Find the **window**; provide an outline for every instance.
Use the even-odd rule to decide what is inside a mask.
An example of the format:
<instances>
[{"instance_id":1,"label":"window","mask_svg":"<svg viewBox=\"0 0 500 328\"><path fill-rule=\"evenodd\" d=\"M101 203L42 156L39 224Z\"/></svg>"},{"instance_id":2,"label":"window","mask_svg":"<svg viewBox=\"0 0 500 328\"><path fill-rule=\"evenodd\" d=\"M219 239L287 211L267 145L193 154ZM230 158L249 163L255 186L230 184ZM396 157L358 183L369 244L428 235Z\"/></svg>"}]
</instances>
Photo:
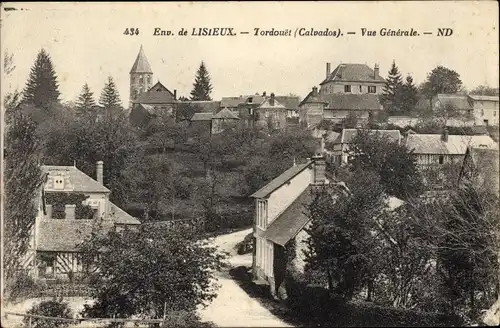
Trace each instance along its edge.
<instances>
[{"instance_id":1,"label":"window","mask_svg":"<svg viewBox=\"0 0 500 328\"><path fill-rule=\"evenodd\" d=\"M444 155L440 155L439 158L439 164L443 164L444 162Z\"/></svg>"},{"instance_id":2,"label":"window","mask_svg":"<svg viewBox=\"0 0 500 328\"><path fill-rule=\"evenodd\" d=\"M493 111L493 116L495 117L497 113L496 111Z\"/></svg>"},{"instance_id":3,"label":"window","mask_svg":"<svg viewBox=\"0 0 500 328\"><path fill-rule=\"evenodd\" d=\"M376 86L368 86L368 93L376 93Z\"/></svg>"},{"instance_id":4,"label":"window","mask_svg":"<svg viewBox=\"0 0 500 328\"><path fill-rule=\"evenodd\" d=\"M360 84L359 88L359 92L362 93L362 87Z\"/></svg>"},{"instance_id":5,"label":"window","mask_svg":"<svg viewBox=\"0 0 500 328\"><path fill-rule=\"evenodd\" d=\"M54 189L56 189L60 190L64 189L64 178L61 176L54 176L53 180L54 182Z\"/></svg>"},{"instance_id":6,"label":"window","mask_svg":"<svg viewBox=\"0 0 500 328\"><path fill-rule=\"evenodd\" d=\"M139 83L143 83L143 77L141 74L139 77Z\"/></svg>"},{"instance_id":7,"label":"window","mask_svg":"<svg viewBox=\"0 0 500 328\"><path fill-rule=\"evenodd\" d=\"M257 205L257 226L262 229L265 229L266 227L267 213L267 202L264 200L258 200Z\"/></svg>"},{"instance_id":8,"label":"window","mask_svg":"<svg viewBox=\"0 0 500 328\"><path fill-rule=\"evenodd\" d=\"M344 85L344 92L349 93L351 92L351 85Z\"/></svg>"},{"instance_id":9,"label":"window","mask_svg":"<svg viewBox=\"0 0 500 328\"><path fill-rule=\"evenodd\" d=\"M483 121L486 126L488 126L489 121L486 119L484 120Z\"/></svg>"},{"instance_id":10,"label":"window","mask_svg":"<svg viewBox=\"0 0 500 328\"><path fill-rule=\"evenodd\" d=\"M484 116L484 109L481 109L481 116Z\"/></svg>"}]
</instances>

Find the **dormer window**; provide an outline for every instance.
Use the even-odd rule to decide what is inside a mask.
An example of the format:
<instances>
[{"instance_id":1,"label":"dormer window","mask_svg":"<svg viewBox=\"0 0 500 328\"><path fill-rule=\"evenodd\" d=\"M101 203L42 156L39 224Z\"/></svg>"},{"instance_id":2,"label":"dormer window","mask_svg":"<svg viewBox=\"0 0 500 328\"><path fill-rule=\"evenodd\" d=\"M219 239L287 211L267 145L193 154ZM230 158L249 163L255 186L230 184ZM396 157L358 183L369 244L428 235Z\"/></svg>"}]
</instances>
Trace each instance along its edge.
<instances>
[{"instance_id":1,"label":"dormer window","mask_svg":"<svg viewBox=\"0 0 500 328\"><path fill-rule=\"evenodd\" d=\"M251 98L248 98L248 102L251 103L253 103L253 97L249 97Z\"/></svg>"},{"instance_id":2,"label":"dormer window","mask_svg":"<svg viewBox=\"0 0 500 328\"><path fill-rule=\"evenodd\" d=\"M351 93L351 85L345 85L344 88L344 92L347 93Z\"/></svg>"},{"instance_id":3,"label":"dormer window","mask_svg":"<svg viewBox=\"0 0 500 328\"><path fill-rule=\"evenodd\" d=\"M54 189L60 190L63 190L64 188L64 180L63 176L55 176L53 177Z\"/></svg>"}]
</instances>

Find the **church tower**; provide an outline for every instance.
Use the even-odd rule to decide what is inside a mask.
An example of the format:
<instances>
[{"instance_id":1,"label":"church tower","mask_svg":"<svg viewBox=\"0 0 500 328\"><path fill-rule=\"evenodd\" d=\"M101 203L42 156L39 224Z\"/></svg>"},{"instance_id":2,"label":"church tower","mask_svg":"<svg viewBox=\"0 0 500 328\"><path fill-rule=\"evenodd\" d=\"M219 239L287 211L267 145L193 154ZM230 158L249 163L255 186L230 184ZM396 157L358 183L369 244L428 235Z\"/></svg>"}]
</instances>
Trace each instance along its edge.
<instances>
[{"instance_id":1,"label":"church tower","mask_svg":"<svg viewBox=\"0 0 500 328\"><path fill-rule=\"evenodd\" d=\"M138 96L148 91L152 86L153 78L153 74L152 70L141 45L139 52L136 59L130 72L130 106L131 108L133 103L138 97Z\"/></svg>"}]
</instances>

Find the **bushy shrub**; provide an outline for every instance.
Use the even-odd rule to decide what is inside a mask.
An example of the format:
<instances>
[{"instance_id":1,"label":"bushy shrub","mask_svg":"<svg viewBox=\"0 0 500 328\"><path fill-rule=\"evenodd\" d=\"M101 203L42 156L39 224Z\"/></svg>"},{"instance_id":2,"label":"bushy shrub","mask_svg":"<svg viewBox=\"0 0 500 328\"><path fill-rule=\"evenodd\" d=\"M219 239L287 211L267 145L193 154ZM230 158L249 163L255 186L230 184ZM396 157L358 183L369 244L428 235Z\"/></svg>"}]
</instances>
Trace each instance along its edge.
<instances>
[{"instance_id":1,"label":"bushy shrub","mask_svg":"<svg viewBox=\"0 0 500 328\"><path fill-rule=\"evenodd\" d=\"M61 301L63 300L47 300L33 306L27 313L28 314L44 316L72 319L72 312L70 308L68 303ZM42 328L59 328L70 327L71 322L52 320L45 319L39 318L31 318L31 327ZM24 317L24 323L28 328L29 317Z\"/></svg>"},{"instance_id":2,"label":"bushy shrub","mask_svg":"<svg viewBox=\"0 0 500 328\"><path fill-rule=\"evenodd\" d=\"M12 281L7 282L6 287L6 293L8 300L14 302L19 301L23 299L35 296L40 292L43 287L42 284L38 283L23 270L16 275Z\"/></svg>"}]
</instances>

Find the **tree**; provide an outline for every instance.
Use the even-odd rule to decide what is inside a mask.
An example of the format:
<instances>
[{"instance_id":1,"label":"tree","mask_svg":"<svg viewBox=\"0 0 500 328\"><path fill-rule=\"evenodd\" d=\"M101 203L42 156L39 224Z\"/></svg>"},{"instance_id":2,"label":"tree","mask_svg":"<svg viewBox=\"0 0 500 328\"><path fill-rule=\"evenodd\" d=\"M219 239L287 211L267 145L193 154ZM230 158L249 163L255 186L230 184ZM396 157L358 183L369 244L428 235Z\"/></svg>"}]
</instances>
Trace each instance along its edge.
<instances>
[{"instance_id":1,"label":"tree","mask_svg":"<svg viewBox=\"0 0 500 328\"><path fill-rule=\"evenodd\" d=\"M76 111L78 115L86 115L91 114L93 110L95 105L95 101L93 97L93 92L91 92L89 87L87 83L85 83L82 89L82 91L78 98L76 102Z\"/></svg>"},{"instance_id":2,"label":"tree","mask_svg":"<svg viewBox=\"0 0 500 328\"><path fill-rule=\"evenodd\" d=\"M343 128L357 128L358 126L359 116L356 112L352 111L354 112L349 112L349 114L342 120L342 124L341 122Z\"/></svg>"},{"instance_id":3,"label":"tree","mask_svg":"<svg viewBox=\"0 0 500 328\"><path fill-rule=\"evenodd\" d=\"M416 163L416 157L411 150L408 149L406 145L396 141L392 141L378 132L373 132L365 130L357 130L357 134L352 141L348 151L349 157L349 167L351 171L355 171L359 169L368 170L373 170L379 174L381 183L388 194L404 200L417 196L423 191L423 187L422 178L418 170Z\"/></svg>"},{"instance_id":4,"label":"tree","mask_svg":"<svg viewBox=\"0 0 500 328\"><path fill-rule=\"evenodd\" d=\"M383 90L382 99L385 107L387 111L391 112L395 112L400 110L401 104L400 105L401 95L402 79L398 68L393 60L392 66L388 73L388 76Z\"/></svg>"},{"instance_id":5,"label":"tree","mask_svg":"<svg viewBox=\"0 0 500 328\"><path fill-rule=\"evenodd\" d=\"M133 316L154 319L180 311L186 311L194 316L198 305L205 305L215 297L218 286L216 282L216 271L224 265L224 254L220 253L209 241L200 239L198 235L188 229L174 226L170 228L154 224L143 224L135 229L128 229L118 232L112 230L105 235L96 230L82 246L85 258L95 270L89 274L89 284L95 304L85 307L82 315L90 317L106 317L129 318Z\"/></svg>"},{"instance_id":6,"label":"tree","mask_svg":"<svg viewBox=\"0 0 500 328\"><path fill-rule=\"evenodd\" d=\"M456 93L460 91L462 87L462 82L459 74L455 71L442 66L438 66L428 73L426 81L421 85L421 91L430 101L432 108L432 101L434 97L438 94L452 94Z\"/></svg>"},{"instance_id":7,"label":"tree","mask_svg":"<svg viewBox=\"0 0 500 328\"><path fill-rule=\"evenodd\" d=\"M6 280L12 279L21 267L21 263L29 247L31 231L34 225L37 209L35 201L39 196L40 188L44 180L39 166L40 140L36 133L36 125L30 117L22 112L19 108L7 110L9 125L6 132L5 153L5 190L6 198L4 234L5 270L5 276Z\"/></svg>"},{"instance_id":8,"label":"tree","mask_svg":"<svg viewBox=\"0 0 500 328\"><path fill-rule=\"evenodd\" d=\"M495 88L485 85L481 85L470 91L471 96L472 95L492 96L498 96L499 94L499 88Z\"/></svg>"},{"instance_id":9,"label":"tree","mask_svg":"<svg viewBox=\"0 0 500 328\"><path fill-rule=\"evenodd\" d=\"M195 77L195 81L193 85L193 89L190 94L191 96L191 100L211 100L210 93L211 95L212 87L210 80L210 77L206 67L203 61L202 61L198 70Z\"/></svg>"},{"instance_id":10,"label":"tree","mask_svg":"<svg viewBox=\"0 0 500 328\"><path fill-rule=\"evenodd\" d=\"M53 317L69 319L72 319L72 312L70 307L68 303L57 300L46 300L34 305L27 313L33 315ZM49 320L42 318L33 318L25 317L23 321L26 327L51 328L65 328L70 326L71 322L63 321Z\"/></svg>"},{"instance_id":11,"label":"tree","mask_svg":"<svg viewBox=\"0 0 500 328\"><path fill-rule=\"evenodd\" d=\"M413 79L411 75L407 75L405 82L401 88L401 111L407 113L411 112L414 108L417 103L418 99L418 91L416 87L413 82Z\"/></svg>"},{"instance_id":12,"label":"tree","mask_svg":"<svg viewBox=\"0 0 500 328\"><path fill-rule=\"evenodd\" d=\"M117 113L117 112L121 111L121 102L120 98L119 93L112 77L110 75L101 93L99 100L100 105L104 106L105 110L107 114Z\"/></svg>"},{"instance_id":13,"label":"tree","mask_svg":"<svg viewBox=\"0 0 500 328\"><path fill-rule=\"evenodd\" d=\"M49 109L52 104L59 102L60 91L59 93L56 73L49 54L42 48L38 54L34 64L31 69L30 74L23 93L23 102L32 104L36 107L45 109Z\"/></svg>"}]
</instances>

